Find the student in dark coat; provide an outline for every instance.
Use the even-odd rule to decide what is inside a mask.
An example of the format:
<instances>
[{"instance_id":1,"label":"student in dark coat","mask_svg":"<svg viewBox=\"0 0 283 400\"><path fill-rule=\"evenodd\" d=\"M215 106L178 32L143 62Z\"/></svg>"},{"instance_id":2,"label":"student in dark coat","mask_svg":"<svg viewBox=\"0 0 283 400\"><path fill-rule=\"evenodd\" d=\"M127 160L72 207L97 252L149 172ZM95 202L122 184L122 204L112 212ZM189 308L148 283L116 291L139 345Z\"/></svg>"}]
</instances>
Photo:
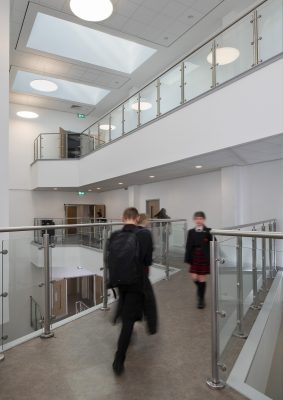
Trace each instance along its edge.
<instances>
[{"instance_id":1,"label":"student in dark coat","mask_svg":"<svg viewBox=\"0 0 283 400\"><path fill-rule=\"evenodd\" d=\"M206 287L206 278L210 271L210 242L212 239L210 232L211 229L206 227L205 224L206 217L203 211L195 212L193 219L196 227L188 231L185 256L185 261L189 266L189 271L197 288L198 306L199 310L205 308L205 300L204 302Z\"/></svg>"},{"instance_id":2,"label":"student in dark coat","mask_svg":"<svg viewBox=\"0 0 283 400\"><path fill-rule=\"evenodd\" d=\"M124 362L126 357L126 353L130 342L135 322L140 321L145 317L149 334L155 334L157 331L157 308L154 293L148 277L148 271L149 267L152 263L153 243L151 234L149 230L138 226L139 216L137 209L133 208L129 208L125 210L123 217L124 224L123 231L135 232L138 243L138 255L140 270L140 278L137 283L129 285L121 285L118 287L119 291L119 298L117 310L114 320L116 323L120 318L122 322L122 327L118 343L117 350L113 364L113 370L117 375L121 375L124 371Z\"/></svg>"}]
</instances>

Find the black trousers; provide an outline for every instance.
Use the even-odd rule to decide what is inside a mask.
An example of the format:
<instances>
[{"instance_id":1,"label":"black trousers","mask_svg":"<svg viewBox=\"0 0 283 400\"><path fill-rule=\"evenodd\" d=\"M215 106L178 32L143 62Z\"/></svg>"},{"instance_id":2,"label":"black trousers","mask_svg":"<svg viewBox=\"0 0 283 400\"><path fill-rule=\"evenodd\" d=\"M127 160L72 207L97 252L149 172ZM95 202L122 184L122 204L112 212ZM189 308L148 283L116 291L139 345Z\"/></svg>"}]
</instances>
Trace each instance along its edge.
<instances>
[{"instance_id":1,"label":"black trousers","mask_svg":"<svg viewBox=\"0 0 283 400\"><path fill-rule=\"evenodd\" d=\"M124 361L126 357L127 350L129 346L134 326L135 321L125 321L122 323L122 327L118 341L118 343L116 357L119 361L124 362Z\"/></svg>"}]
</instances>

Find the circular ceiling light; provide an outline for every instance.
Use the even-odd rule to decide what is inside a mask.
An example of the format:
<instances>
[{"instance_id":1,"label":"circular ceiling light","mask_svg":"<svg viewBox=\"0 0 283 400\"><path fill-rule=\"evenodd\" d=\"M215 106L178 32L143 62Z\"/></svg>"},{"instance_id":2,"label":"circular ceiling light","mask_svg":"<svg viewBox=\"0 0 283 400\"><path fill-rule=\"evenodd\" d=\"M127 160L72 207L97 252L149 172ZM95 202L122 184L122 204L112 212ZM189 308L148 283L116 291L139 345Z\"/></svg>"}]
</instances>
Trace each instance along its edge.
<instances>
[{"instance_id":1,"label":"circular ceiling light","mask_svg":"<svg viewBox=\"0 0 283 400\"><path fill-rule=\"evenodd\" d=\"M123 185L123 183L121 182L119 182L118 185Z\"/></svg>"},{"instance_id":2,"label":"circular ceiling light","mask_svg":"<svg viewBox=\"0 0 283 400\"><path fill-rule=\"evenodd\" d=\"M196 165L195 167L196 169L200 169L204 167L201 165Z\"/></svg>"},{"instance_id":3,"label":"circular ceiling light","mask_svg":"<svg viewBox=\"0 0 283 400\"><path fill-rule=\"evenodd\" d=\"M101 190L101 188L99 187L95 188L98 190Z\"/></svg>"},{"instance_id":4,"label":"circular ceiling light","mask_svg":"<svg viewBox=\"0 0 283 400\"><path fill-rule=\"evenodd\" d=\"M219 65L225 65L233 62L237 59L238 59L240 55L240 51L236 48L230 47L221 47L216 49L216 63ZM207 56L207 61L211 64L213 63L213 59L212 52Z\"/></svg>"},{"instance_id":5,"label":"circular ceiling light","mask_svg":"<svg viewBox=\"0 0 283 400\"><path fill-rule=\"evenodd\" d=\"M47 80L33 80L30 84L30 86L34 89L38 91L47 92L53 92L57 90L58 89L58 85L55 83L51 81Z\"/></svg>"},{"instance_id":6,"label":"circular ceiling light","mask_svg":"<svg viewBox=\"0 0 283 400\"><path fill-rule=\"evenodd\" d=\"M152 179L156 177L154 175L151 175L148 177Z\"/></svg>"},{"instance_id":7,"label":"circular ceiling light","mask_svg":"<svg viewBox=\"0 0 283 400\"><path fill-rule=\"evenodd\" d=\"M22 118L31 119L35 119L39 117L40 116L36 113L28 111L20 111L16 113L16 115Z\"/></svg>"},{"instance_id":8,"label":"circular ceiling light","mask_svg":"<svg viewBox=\"0 0 283 400\"><path fill-rule=\"evenodd\" d=\"M110 124L103 124L98 127L102 130L110 131L109 130L110 126L108 125ZM116 129L116 126L115 125L111 125L111 131Z\"/></svg>"},{"instance_id":9,"label":"circular ceiling light","mask_svg":"<svg viewBox=\"0 0 283 400\"><path fill-rule=\"evenodd\" d=\"M113 6L110 0L70 0L70 7L72 12L78 17L84 20L89 21L102 21L110 17L113 12Z\"/></svg>"},{"instance_id":10,"label":"circular ceiling light","mask_svg":"<svg viewBox=\"0 0 283 400\"><path fill-rule=\"evenodd\" d=\"M152 108L152 104L149 102L143 99L141 99L140 104L140 110L142 111L148 110L148 109ZM139 109L139 102L136 102L132 104L132 109L136 111L138 111Z\"/></svg>"}]
</instances>

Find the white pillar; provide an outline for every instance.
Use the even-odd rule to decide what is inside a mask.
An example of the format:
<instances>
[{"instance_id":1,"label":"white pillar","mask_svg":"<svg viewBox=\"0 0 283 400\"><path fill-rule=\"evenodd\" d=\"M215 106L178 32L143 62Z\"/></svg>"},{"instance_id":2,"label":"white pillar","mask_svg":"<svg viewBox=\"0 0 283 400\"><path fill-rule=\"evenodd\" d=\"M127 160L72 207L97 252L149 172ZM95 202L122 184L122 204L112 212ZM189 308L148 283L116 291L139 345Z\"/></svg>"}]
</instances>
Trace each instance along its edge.
<instances>
[{"instance_id":1,"label":"white pillar","mask_svg":"<svg viewBox=\"0 0 283 400\"><path fill-rule=\"evenodd\" d=\"M0 169L1 173L0 194L0 200L1 204L0 211L0 226L4 227L9 225L9 40L9 28L10 0L0 0L0 106ZM4 235L0 235L1 239Z\"/></svg>"},{"instance_id":2,"label":"white pillar","mask_svg":"<svg viewBox=\"0 0 283 400\"><path fill-rule=\"evenodd\" d=\"M129 207L134 207L139 208L139 186L137 185L133 185L128 188L128 201Z\"/></svg>"},{"instance_id":3,"label":"white pillar","mask_svg":"<svg viewBox=\"0 0 283 400\"><path fill-rule=\"evenodd\" d=\"M222 168L221 173L221 196L222 202L221 206L222 212L222 222L221 226L226 227L233 226L245 223L250 221L246 221L246 209L247 211L246 202L248 201L247 196L247 192L246 177L244 167L234 166L232 167Z\"/></svg>"}]
</instances>

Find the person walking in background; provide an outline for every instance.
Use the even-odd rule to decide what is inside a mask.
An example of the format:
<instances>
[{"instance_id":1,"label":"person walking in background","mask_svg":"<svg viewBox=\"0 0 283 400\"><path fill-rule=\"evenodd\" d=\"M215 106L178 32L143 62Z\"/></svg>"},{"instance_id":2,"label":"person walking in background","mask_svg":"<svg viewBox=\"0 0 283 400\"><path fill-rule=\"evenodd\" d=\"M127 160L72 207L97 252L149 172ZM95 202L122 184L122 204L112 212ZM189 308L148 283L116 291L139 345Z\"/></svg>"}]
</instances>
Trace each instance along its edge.
<instances>
[{"instance_id":1,"label":"person walking in background","mask_svg":"<svg viewBox=\"0 0 283 400\"><path fill-rule=\"evenodd\" d=\"M197 288L197 296L198 300L197 307L202 310L205 306L205 302L206 280L207 276L210 272L210 241L212 240L212 236L210 232L211 229L205 226L206 216L203 211L194 212L193 220L196 227L188 231L185 256L185 261L189 266L189 271Z\"/></svg>"},{"instance_id":2,"label":"person walking in background","mask_svg":"<svg viewBox=\"0 0 283 400\"><path fill-rule=\"evenodd\" d=\"M117 310L114 320L114 323L121 319L122 323L121 332L118 341L117 350L113 364L113 370L116 375L121 375L124 371L124 364L128 347L130 343L134 325L136 321L141 321L144 315L146 320L149 334L155 334L157 331L157 311L154 293L148 277L148 268L152 263L153 243L151 234L149 230L138 226L139 220L139 214L136 208L131 207L125 210L123 216L124 226L122 230L114 232L109 239L108 250L109 287L119 288L119 298Z\"/></svg>"},{"instance_id":3,"label":"person walking in background","mask_svg":"<svg viewBox=\"0 0 283 400\"><path fill-rule=\"evenodd\" d=\"M161 208L159 212L154 216L154 218L159 219L170 219L170 218L167 214L167 212L165 208Z\"/></svg>"}]
</instances>

